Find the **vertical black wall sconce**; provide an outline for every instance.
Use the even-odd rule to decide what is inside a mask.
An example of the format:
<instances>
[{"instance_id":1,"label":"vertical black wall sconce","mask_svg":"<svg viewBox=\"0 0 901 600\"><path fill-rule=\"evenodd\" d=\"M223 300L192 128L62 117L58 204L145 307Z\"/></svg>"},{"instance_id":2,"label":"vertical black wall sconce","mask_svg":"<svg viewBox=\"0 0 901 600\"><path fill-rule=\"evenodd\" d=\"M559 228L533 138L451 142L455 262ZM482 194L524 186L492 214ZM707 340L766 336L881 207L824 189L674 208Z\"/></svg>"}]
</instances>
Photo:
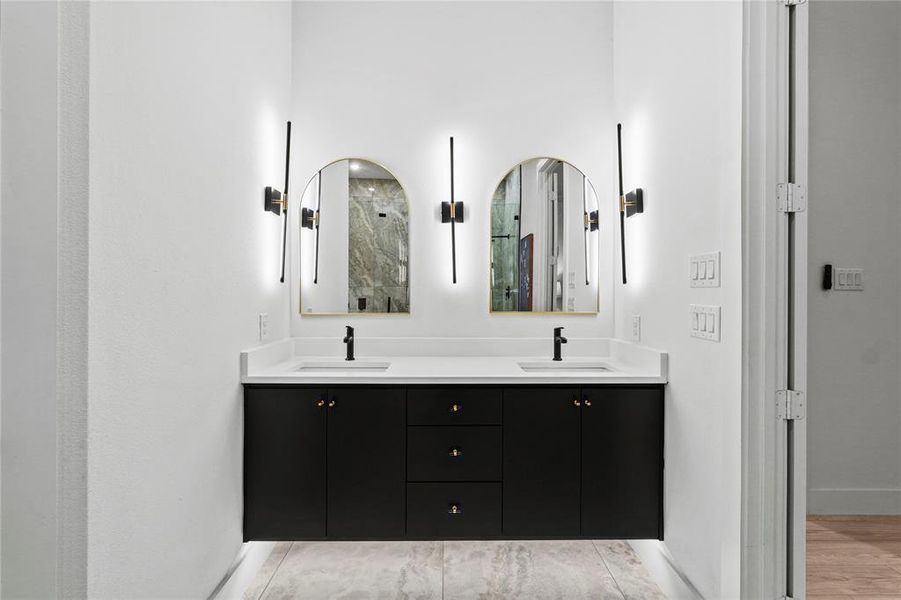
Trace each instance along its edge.
<instances>
[{"instance_id":1,"label":"vertical black wall sconce","mask_svg":"<svg viewBox=\"0 0 901 600\"><path fill-rule=\"evenodd\" d=\"M273 187L267 186L264 192L264 209L277 215L284 213L282 249L281 272L280 282L284 283L285 277L286 244L287 228L288 200L290 155L291 131L291 122L287 121L286 146L285 181L283 193Z\"/></svg>"},{"instance_id":2,"label":"vertical black wall sconce","mask_svg":"<svg viewBox=\"0 0 901 600\"><path fill-rule=\"evenodd\" d=\"M619 203L621 234L622 281L623 285L627 283L626 255L625 246L625 219L639 213L643 213L643 192L641 188L637 188L624 195L623 184L622 149L622 124L617 124L618 166L619 194Z\"/></svg>"},{"instance_id":3,"label":"vertical black wall sconce","mask_svg":"<svg viewBox=\"0 0 901 600\"><path fill-rule=\"evenodd\" d=\"M316 210L304 207L301 210L301 226L316 231L315 250L314 284L318 284L319 248L319 243L320 225L319 227L321 205L322 171L320 170L317 175L317 206Z\"/></svg>"},{"instance_id":4,"label":"vertical black wall sconce","mask_svg":"<svg viewBox=\"0 0 901 600\"><path fill-rule=\"evenodd\" d=\"M457 281L456 272L455 239L455 223L464 223L464 213L463 202L459 202L455 201L454 181L454 142L453 137L450 137L450 202L441 202L441 213L442 223L451 223L452 261L452 278L455 285Z\"/></svg>"}]
</instances>

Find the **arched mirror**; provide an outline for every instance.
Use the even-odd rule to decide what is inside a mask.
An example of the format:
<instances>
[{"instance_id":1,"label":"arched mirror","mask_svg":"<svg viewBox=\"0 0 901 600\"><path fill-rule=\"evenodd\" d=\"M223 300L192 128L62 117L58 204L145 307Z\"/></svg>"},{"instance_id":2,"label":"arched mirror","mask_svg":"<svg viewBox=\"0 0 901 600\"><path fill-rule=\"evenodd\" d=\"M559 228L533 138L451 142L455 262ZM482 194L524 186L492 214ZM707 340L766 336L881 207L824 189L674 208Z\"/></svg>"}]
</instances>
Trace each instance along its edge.
<instances>
[{"instance_id":1,"label":"arched mirror","mask_svg":"<svg viewBox=\"0 0 901 600\"><path fill-rule=\"evenodd\" d=\"M490 283L492 312L554 313L597 313L599 300L598 263L599 234L598 199L593 187L581 171L565 161L553 158L537 158L522 162L509 171L496 187L491 203L491 256Z\"/></svg>"},{"instance_id":2,"label":"arched mirror","mask_svg":"<svg viewBox=\"0 0 901 600\"><path fill-rule=\"evenodd\" d=\"M301 200L300 219L300 309L302 314L409 313L409 207L404 189L388 170L370 161L354 158L338 160L322 168L306 186Z\"/></svg>"}]
</instances>

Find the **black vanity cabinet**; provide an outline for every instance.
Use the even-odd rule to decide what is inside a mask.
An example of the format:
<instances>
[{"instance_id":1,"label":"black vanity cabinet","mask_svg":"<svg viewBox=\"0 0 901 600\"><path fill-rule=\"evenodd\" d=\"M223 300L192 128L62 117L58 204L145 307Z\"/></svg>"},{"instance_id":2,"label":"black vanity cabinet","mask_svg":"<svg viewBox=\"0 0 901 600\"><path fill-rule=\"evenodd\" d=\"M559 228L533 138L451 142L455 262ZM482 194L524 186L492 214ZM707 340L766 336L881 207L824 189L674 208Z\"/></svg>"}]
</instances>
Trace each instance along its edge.
<instances>
[{"instance_id":1,"label":"black vanity cabinet","mask_svg":"<svg viewBox=\"0 0 901 600\"><path fill-rule=\"evenodd\" d=\"M405 420L406 400L404 388L330 388L327 421L327 537L338 539L381 538L403 538L405 527Z\"/></svg>"},{"instance_id":2,"label":"black vanity cabinet","mask_svg":"<svg viewBox=\"0 0 901 600\"><path fill-rule=\"evenodd\" d=\"M663 447L663 392L652 388L587 387L582 389L581 410L581 536L593 538L627 538L662 539Z\"/></svg>"},{"instance_id":3,"label":"black vanity cabinet","mask_svg":"<svg viewBox=\"0 0 901 600\"><path fill-rule=\"evenodd\" d=\"M363 539L455 539L626 538L663 539L663 385L367 386L245 385L244 540Z\"/></svg>"},{"instance_id":4,"label":"black vanity cabinet","mask_svg":"<svg viewBox=\"0 0 901 600\"><path fill-rule=\"evenodd\" d=\"M405 390L401 388L309 388L297 386L247 386L245 392L244 496L244 540L355 539L396 539L405 534Z\"/></svg>"},{"instance_id":5,"label":"black vanity cabinet","mask_svg":"<svg viewBox=\"0 0 901 600\"><path fill-rule=\"evenodd\" d=\"M503 533L512 537L580 537L580 412L579 387L525 388L512 388L505 390L504 407Z\"/></svg>"},{"instance_id":6,"label":"black vanity cabinet","mask_svg":"<svg viewBox=\"0 0 901 600\"><path fill-rule=\"evenodd\" d=\"M288 540L326 537L326 410L327 394L325 389L293 388L263 388L247 387L245 391L244 455L244 540Z\"/></svg>"}]
</instances>

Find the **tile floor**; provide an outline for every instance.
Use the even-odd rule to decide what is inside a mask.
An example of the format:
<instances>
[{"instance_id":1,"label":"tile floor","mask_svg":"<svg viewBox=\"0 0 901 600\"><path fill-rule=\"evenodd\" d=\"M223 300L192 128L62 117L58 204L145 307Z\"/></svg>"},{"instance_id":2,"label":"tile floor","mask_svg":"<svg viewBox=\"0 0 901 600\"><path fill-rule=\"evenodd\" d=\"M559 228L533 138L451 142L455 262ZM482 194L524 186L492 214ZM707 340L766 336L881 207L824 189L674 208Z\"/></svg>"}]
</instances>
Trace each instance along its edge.
<instances>
[{"instance_id":1,"label":"tile floor","mask_svg":"<svg viewBox=\"0 0 901 600\"><path fill-rule=\"evenodd\" d=\"M434 542L291 542L278 543L244 596L245 600L296 598L313 600L381 598L452 599L617 599L665 600L665 596L655 584L629 545L620 541L438 541Z\"/></svg>"}]
</instances>

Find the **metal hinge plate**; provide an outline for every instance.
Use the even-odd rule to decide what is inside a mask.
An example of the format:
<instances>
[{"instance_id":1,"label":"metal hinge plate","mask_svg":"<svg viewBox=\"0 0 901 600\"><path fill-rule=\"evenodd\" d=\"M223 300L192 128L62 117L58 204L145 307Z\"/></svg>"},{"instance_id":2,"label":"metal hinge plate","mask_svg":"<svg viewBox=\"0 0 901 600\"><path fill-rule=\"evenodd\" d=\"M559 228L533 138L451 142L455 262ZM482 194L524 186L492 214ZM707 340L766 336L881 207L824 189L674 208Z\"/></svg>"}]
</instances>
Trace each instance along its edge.
<instances>
[{"instance_id":1,"label":"metal hinge plate","mask_svg":"<svg viewBox=\"0 0 901 600\"><path fill-rule=\"evenodd\" d=\"M805 210L807 205L806 186L800 184L788 183L781 183L777 185L777 196L778 208L780 212L791 213L800 212Z\"/></svg>"},{"instance_id":2,"label":"metal hinge plate","mask_svg":"<svg viewBox=\"0 0 901 600\"><path fill-rule=\"evenodd\" d=\"M791 390L780 390L776 392L777 418L781 420L799 420L806 418L806 401L804 393Z\"/></svg>"},{"instance_id":3,"label":"metal hinge plate","mask_svg":"<svg viewBox=\"0 0 901 600\"><path fill-rule=\"evenodd\" d=\"M787 6L795 6L797 5L804 4L808 1L806 0L781 0L784 5Z\"/></svg>"}]
</instances>

